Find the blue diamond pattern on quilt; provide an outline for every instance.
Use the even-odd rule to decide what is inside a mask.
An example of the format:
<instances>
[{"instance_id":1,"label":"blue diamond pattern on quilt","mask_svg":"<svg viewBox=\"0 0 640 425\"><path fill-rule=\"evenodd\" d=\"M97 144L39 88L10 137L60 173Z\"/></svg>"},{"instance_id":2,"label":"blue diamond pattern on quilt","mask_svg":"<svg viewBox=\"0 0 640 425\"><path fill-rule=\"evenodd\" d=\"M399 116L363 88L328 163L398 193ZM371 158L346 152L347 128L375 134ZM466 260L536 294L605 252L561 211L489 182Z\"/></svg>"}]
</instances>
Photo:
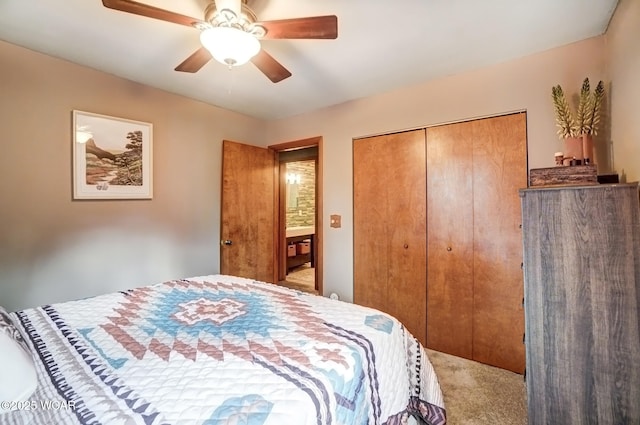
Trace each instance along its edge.
<instances>
[{"instance_id":1,"label":"blue diamond pattern on quilt","mask_svg":"<svg viewBox=\"0 0 640 425\"><path fill-rule=\"evenodd\" d=\"M386 333L390 334L393 329L394 324L391 319L383 315L370 315L365 318L365 324L370 327Z\"/></svg>"},{"instance_id":2,"label":"blue diamond pattern on quilt","mask_svg":"<svg viewBox=\"0 0 640 425\"><path fill-rule=\"evenodd\" d=\"M214 411L210 419L203 422L203 425L229 425L233 424L252 425L263 425L272 408L273 404L257 394L249 394L242 397L236 397L228 399Z\"/></svg>"}]
</instances>

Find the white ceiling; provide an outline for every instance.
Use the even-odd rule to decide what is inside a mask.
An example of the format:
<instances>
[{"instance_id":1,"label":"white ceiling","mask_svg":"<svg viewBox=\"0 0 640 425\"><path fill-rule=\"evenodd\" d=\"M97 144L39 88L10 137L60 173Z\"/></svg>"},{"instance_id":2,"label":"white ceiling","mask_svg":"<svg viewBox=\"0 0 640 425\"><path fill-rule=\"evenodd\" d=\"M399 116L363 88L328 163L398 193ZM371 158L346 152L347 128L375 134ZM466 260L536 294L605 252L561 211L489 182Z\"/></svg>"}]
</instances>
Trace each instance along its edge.
<instances>
[{"instance_id":1,"label":"white ceiling","mask_svg":"<svg viewBox=\"0 0 640 425\"><path fill-rule=\"evenodd\" d=\"M196 74L178 73L173 69L200 46L198 30L105 8L100 0L0 0L0 39L125 78L259 118L274 119L295 115L324 107L527 55L604 33L618 0L253 0L247 2L261 21L320 15L337 15L339 36L336 40L263 40L261 46L293 73L292 77L274 84L250 63L231 70L212 60ZM137 0L151 5L201 19L208 0Z\"/></svg>"}]
</instances>

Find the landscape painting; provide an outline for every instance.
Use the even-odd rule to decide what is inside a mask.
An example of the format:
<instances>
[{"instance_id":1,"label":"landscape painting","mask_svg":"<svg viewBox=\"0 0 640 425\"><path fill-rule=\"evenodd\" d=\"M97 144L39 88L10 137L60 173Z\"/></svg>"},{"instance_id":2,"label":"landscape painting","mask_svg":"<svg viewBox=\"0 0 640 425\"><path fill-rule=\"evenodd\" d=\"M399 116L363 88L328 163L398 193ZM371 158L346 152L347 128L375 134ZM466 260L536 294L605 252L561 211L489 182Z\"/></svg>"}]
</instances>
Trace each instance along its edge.
<instances>
[{"instance_id":1,"label":"landscape painting","mask_svg":"<svg viewBox=\"0 0 640 425\"><path fill-rule=\"evenodd\" d=\"M143 122L74 110L73 115L73 167L74 199L152 199L152 124Z\"/></svg>"}]
</instances>

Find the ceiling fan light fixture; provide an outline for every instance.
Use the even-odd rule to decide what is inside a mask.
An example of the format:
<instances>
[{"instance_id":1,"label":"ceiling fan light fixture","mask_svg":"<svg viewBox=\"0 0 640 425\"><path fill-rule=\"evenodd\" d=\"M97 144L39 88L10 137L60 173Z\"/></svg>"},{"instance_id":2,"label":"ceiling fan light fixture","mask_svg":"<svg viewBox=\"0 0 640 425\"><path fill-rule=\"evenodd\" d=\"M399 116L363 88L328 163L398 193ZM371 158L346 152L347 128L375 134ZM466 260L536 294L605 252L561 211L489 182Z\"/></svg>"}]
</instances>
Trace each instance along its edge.
<instances>
[{"instance_id":1,"label":"ceiling fan light fixture","mask_svg":"<svg viewBox=\"0 0 640 425\"><path fill-rule=\"evenodd\" d=\"M246 63L260 51L260 42L252 35L240 29L231 27L212 27L201 32L200 39L202 44L211 54L217 61L228 66L238 66Z\"/></svg>"}]
</instances>

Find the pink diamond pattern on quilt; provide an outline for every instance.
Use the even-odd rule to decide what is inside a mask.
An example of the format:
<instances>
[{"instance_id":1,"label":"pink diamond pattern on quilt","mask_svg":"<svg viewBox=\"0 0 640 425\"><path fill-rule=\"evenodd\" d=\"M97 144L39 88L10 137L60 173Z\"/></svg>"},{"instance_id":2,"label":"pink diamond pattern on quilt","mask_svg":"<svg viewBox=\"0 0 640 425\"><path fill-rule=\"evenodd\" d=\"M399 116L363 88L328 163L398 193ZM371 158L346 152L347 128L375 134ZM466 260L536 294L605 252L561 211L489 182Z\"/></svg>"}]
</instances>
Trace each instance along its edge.
<instances>
[{"instance_id":1,"label":"pink diamond pattern on quilt","mask_svg":"<svg viewBox=\"0 0 640 425\"><path fill-rule=\"evenodd\" d=\"M174 314L175 319L187 325L193 325L202 321L210 321L217 325L221 325L242 315L246 314L245 304L229 298L225 298L215 301L203 298L178 304L180 311Z\"/></svg>"}]
</instances>

